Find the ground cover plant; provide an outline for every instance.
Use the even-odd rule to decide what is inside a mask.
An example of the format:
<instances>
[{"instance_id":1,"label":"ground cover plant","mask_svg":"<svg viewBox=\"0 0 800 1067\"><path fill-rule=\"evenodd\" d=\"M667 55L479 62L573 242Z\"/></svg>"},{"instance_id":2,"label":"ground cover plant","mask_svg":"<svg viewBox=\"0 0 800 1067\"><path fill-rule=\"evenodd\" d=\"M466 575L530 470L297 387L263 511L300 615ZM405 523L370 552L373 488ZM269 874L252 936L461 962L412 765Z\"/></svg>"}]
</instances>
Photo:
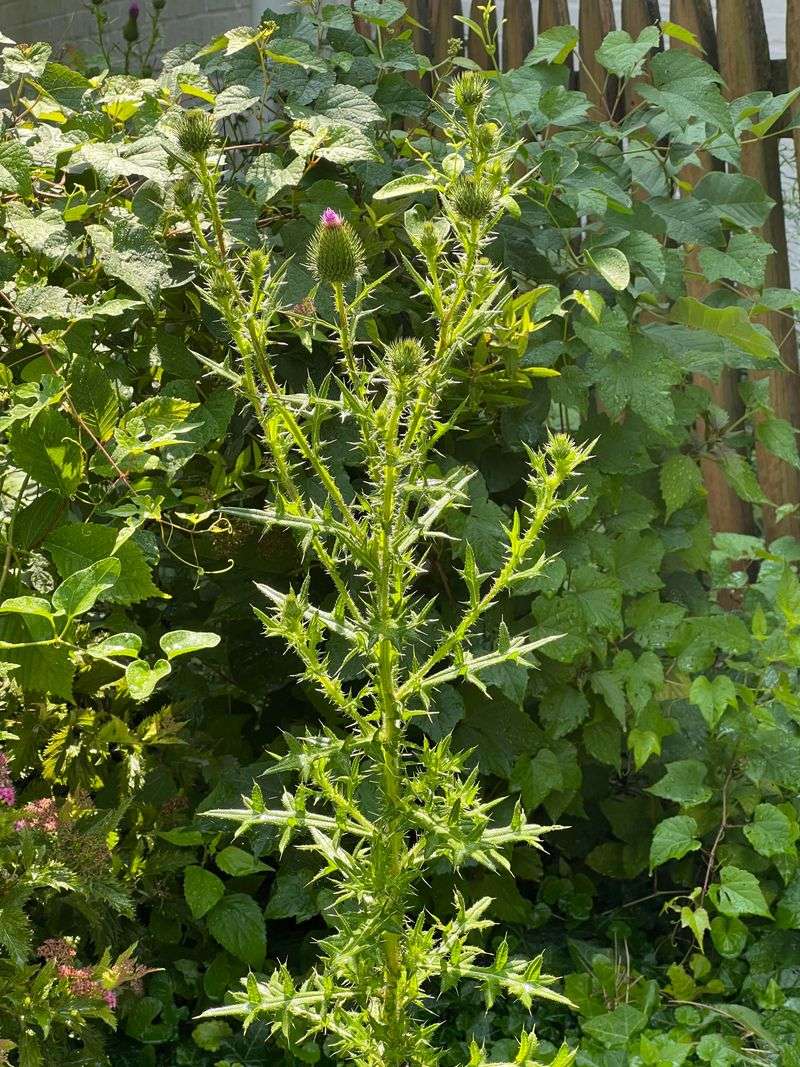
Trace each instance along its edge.
<instances>
[{"instance_id":1,"label":"ground cover plant","mask_svg":"<svg viewBox=\"0 0 800 1067\"><path fill-rule=\"evenodd\" d=\"M4 715L0 764L0 1048L12 1064L471 1063L796 1065L800 1022L798 826L797 542L758 536L763 513L779 521L751 466L755 444L798 466L793 429L772 413L764 372L781 366L758 312L777 307L791 324L796 295L758 287L769 250L757 232L771 206L760 186L736 172L742 141L774 134L790 101L762 94L729 103L715 73L691 47L653 53L659 34L609 37L597 58L615 77L638 80L639 105L621 122L600 119L567 77L574 30L550 31L516 72L465 75L456 51L436 69L415 53L402 4L355 2L373 37L356 32L348 9L310 7L171 52L151 77L67 69L42 45L2 45L6 105L0 146L3 511L0 629ZM711 534L702 475L713 464L754 511L753 536ZM726 367L740 375L741 410L716 408L702 383ZM720 166L696 180L701 153Z\"/></svg>"}]
</instances>

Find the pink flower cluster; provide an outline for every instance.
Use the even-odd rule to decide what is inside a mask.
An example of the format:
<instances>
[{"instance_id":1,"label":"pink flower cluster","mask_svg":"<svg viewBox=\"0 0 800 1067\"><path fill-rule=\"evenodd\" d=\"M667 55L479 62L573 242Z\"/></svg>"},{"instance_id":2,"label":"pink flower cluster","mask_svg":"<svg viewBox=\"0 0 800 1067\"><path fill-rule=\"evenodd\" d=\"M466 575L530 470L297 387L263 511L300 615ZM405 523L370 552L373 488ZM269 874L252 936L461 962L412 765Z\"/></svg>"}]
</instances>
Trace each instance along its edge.
<instances>
[{"instance_id":1,"label":"pink flower cluster","mask_svg":"<svg viewBox=\"0 0 800 1067\"><path fill-rule=\"evenodd\" d=\"M0 804L10 807L14 806L16 802L16 793L11 776L8 758L4 753L0 752Z\"/></svg>"},{"instance_id":2,"label":"pink flower cluster","mask_svg":"<svg viewBox=\"0 0 800 1067\"><path fill-rule=\"evenodd\" d=\"M91 967L76 966L71 962L76 956L76 949L63 938L50 938L41 944L37 950L38 955L46 960L53 960L56 964L57 973L59 977L66 980L70 991L74 996L89 999L102 999L113 1010L117 1004L117 995L112 991L104 988L94 976Z\"/></svg>"},{"instance_id":3,"label":"pink flower cluster","mask_svg":"<svg viewBox=\"0 0 800 1067\"><path fill-rule=\"evenodd\" d=\"M15 830L37 830L50 834L56 833L61 827L60 814L54 798L44 798L28 803L22 810L23 817L15 823Z\"/></svg>"}]
</instances>

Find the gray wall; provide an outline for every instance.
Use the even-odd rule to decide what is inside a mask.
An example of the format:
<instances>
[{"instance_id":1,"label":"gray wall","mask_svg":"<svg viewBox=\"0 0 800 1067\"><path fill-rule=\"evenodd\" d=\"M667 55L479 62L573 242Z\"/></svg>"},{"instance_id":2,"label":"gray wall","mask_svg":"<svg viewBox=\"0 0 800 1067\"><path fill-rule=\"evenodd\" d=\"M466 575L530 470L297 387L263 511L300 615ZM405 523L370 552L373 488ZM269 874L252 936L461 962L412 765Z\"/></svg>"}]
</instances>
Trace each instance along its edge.
<instances>
[{"instance_id":1,"label":"gray wall","mask_svg":"<svg viewBox=\"0 0 800 1067\"><path fill-rule=\"evenodd\" d=\"M23 41L46 40L58 46L75 43L83 46L90 45L92 20L86 9L86 0L0 0L0 30L14 39ZM204 42L225 29L237 25L251 25L266 5L279 10L291 7L292 0L168 0L164 18L165 46L170 47L186 40ZM764 0L772 54L777 57L785 56L785 34L786 0ZM129 0L110 0L108 10L120 23L124 20ZM577 19L578 0L569 0L573 19ZM669 0L660 0L663 15L668 16ZM140 7L146 8L150 0L140 0ZM534 10L538 7L537 0L533 0Z\"/></svg>"},{"instance_id":2,"label":"gray wall","mask_svg":"<svg viewBox=\"0 0 800 1067\"><path fill-rule=\"evenodd\" d=\"M0 0L0 32L17 41L48 41L59 49L71 44L94 53L94 19L86 9L87 0ZM251 25L253 20L253 0L167 0L162 21L164 36L163 47L169 48L187 41L206 42L224 30L239 25ZM109 0L107 10L115 24L111 28L115 40L119 41L122 26L126 18L130 0ZM150 27L146 15L150 0L139 0L142 16L140 21L143 31Z\"/></svg>"}]
</instances>

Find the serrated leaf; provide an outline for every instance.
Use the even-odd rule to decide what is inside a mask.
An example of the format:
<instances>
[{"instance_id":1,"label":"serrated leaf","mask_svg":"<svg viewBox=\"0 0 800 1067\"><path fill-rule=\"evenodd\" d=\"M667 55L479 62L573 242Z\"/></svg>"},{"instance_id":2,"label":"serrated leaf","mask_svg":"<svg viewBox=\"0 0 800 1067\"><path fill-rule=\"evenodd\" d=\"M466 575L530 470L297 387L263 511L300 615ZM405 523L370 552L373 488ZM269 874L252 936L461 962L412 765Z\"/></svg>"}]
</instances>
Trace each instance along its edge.
<instances>
[{"instance_id":1,"label":"serrated leaf","mask_svg":"<svg viewBox=\"0 0 800 1067\"><path fill-rule=\"evenodd\" d=\"M78 356L70 369L69 388L70 398L84 423L99 441L106 442L113 434L119 412L117 397L107 373L95 360Z\"/></svg>"},{"instance_id":2,"label":"serrated leaf","mask_svg":"<svg viewBox=\"0 0 800 1067\"><path fill-rule=\"evenodd\" d=\"M651 51L659 47L660 33L657 26L648 26L643 29L635 42L626 31L612 31L605 36L601 45L595 52L595 58L608 72L621 78L629 78L638 75L643 68L645 60Z\"/></svg>"},{"instance_id":3,"label":"serrated leaf","mask_svg":"<svg viewBox=\"0 0 800 1067\"><path fill-rule=\"evenodd\" d=\"M236 958L257 970L262 966L266 950L266 936L264 922L260 907L252 897L241 894L228 894L206 915L209 931L216 941Z\"/></svg>"},{"instance_id":4,"label":"serrated leaf","mask_svg":"<svg viewBox=\"0 0 800 1067\"><path fill-rule=\"evenodd\" d=\"M547 63L557 65L563 64L575 48L578 42L578 32L576 28L570 25L561 25L546 30L539 34L534 47L526 59L526 63Z\"/></svg>"},{"instance_id":5,"label":"serrated leaf","mask_svg":"<svg viewBox=\"0 0 800 1067\"><path fill-rule=\"evenodd\" d=\"M59 412L49 408L40 412L31 425L16 423L10 434L11 461L44 488L55 489L68 497L76 490L83 477L83 452L76 440L77 433L67 419Z\"/></svg>"},{"instance_id":6,"label":"serrated leaf","mask_svg":"<svg viewBox=\"0 0 800 1067\"><path fill-rule=\"evenodd\" d=\"M744 308L735 306L723 308L714 308L690 297L681 297L673 306L670 313L673 321L684 324L694 329L703 330L728 340L748 354L758 359L776 359L778 355L777 347L772 336L766 328L751 322Z\"/></svg>"},{"instance_id":7,"label":"serrated leaf","mask_svg":"<svg viewBox=\"0 0 800 1067\"><path fill-rule=\"evenodd\" d=\"M116 548L117 532L113 527L90 523L68 523L53 531L45 540L44 547L50 554L62 578L68 577L73 573L113 554L120 562L120 574L114 585L108 592L107 600L127 605L139 602L150 597L164 596L153 583L150 568L139 545L131 538Z\"/></svg>"},{"instance_id":8,"label":"serrated leaf","mask_svg":"<svg viewBox=\"0 0 800 1067\"><path fill-rule=\"evenodd\" d=\"M662 496L666 507L667 518L701 493L703 486L702 475L699 466L692 457L682 453L675 453L667 458L661 468L659 477Z\"/></svg>"},{"instance_id":9,"label":"serrated leaf","mask_svg":"<svg viewBox=\"0 0 800 1067\"><path fill-rule=\"evenodd\" d=\"M703 717L710 728L715 729L728 707L736 708L737 704L736 688L732 680L726 675L719 675L712 681L702 675L694 680L690 689L689 700L699 708Z\"/></svg>"}]
</instances>

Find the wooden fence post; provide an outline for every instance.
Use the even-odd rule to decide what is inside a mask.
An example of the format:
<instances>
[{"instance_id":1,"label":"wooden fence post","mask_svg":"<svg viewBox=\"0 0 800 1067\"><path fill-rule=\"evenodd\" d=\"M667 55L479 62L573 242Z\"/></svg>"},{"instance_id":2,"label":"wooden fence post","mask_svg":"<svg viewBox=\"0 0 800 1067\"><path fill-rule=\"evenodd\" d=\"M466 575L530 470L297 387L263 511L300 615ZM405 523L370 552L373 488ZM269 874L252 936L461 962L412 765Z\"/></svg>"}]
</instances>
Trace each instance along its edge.
<instances>
[{"instance_id":1,"label":"wooden fence post","mask_svg":"<svg viewBox=\"0 0 800 1067\"><path fill-rule=\"evenodd\" d=\"M506 0L504 12L502 62L503 70L512 70L521 66L534 44L533 14L531 0Z\"/></svg>"},{"instance_id":2,"label":"wooden fence post","mask_svg":"<svg viewBox=\"0 0 800 1067\"><path fill-rule=\"evenodd\" d=\"M754 520L751 506L740 498L729 485L718 462L711 458L704 458L701 463L710 523L713 532L754 533ZM694 33L704 50L706 60L716 67L718 60L717 40L710 0L671 0L670 18ZM693 381L708 392L714 404L726 411L733 422L743 413L743 404L739 393L737 372L730 368L722 368L718 382L696 374ZM687 294L702 302L712 289L701 277L697 253L688 256L686 284ZM714 159L704 151L700 156L700 165L688 167L680 175L695 186L707 171L715 168ZM705 436L705 425L701 422L697 427L700 437ZM673 39L671 46L693 50Z\"/></svg>"},{"instance_id":3,"label":"wooden fence post","mask_svg":"<svg viewBox=\"0 0 800 1067\"><path fill-rule=\"evenodd\" d=\"M462 11L460 0L430 0L429 23L432 39L432 54L434 63L440 63L447 57L449 40L453 38L463 40L463 25L456 20L455 15L461 15Z\"/></svg>"},{"instance_id":4,"label":"wooden fence post","mask_svg":"<svg viewBox=\"0 0 800 1067\"><path fill-rule=\"evenodd\" d=\"M539 33L556 26L570 24L570 17L567 0L539 0L538 29Z\"/></svg>"},{"instance_id":5,"label":"wooden fence post","mask_svg":"<svg viewBox=\"0 0 800 1067\"><path fill-rule=\"evenodd\" d=\"M788 88L791 89L800 85L800 0L787 0L786 40ZM800 183L800 128L794 130L795 160L798 178ZM800 101L794 106L794 114L796 118L800 117Z\"/></svg>"},{"instance_id":6,"label":"wooden fence post","mask_svg":"<svg viewBox=\"0 0 800 1067\"><path fill-rule=\"evenodd\" d=\"M718 0L718 37L720 69L732 98L771 88L771 62L761 0ZM763 229L763 235L776 251L767 261L766 284L771 287L789 288L790 279L777 138L772 138L743 145L742 166L744 172L757 180L776 203ZM795 330L787 318L778 312L771 312L762 319L772 333L788 371L756 372L753 377L768 376L771 403L776 415L796 428L800 427L800 384ZM757 442L756 452L759 477L764 493L775 505L800 503L800 472L770 453ZM774 509L764 508L764 532L768 541L785 534L800 535L800 518L792 516L780 523L776 522Z\"/></svg>"},{"instance_id":7,"label":"wooden fence post","mask_svg":"<svg viewBox=\"0 0 800 1067\"><path fill-rule=\"evenodd\" d=\"M579 55L580 59L579 82L580 88L595 105L596 116L605 121L612 116L617 98L618 83L616 78L608 75L595 58L595 53L607 34L615 28L615 18L612 0L581 0L579 17Z\"/></svg>"}]
</instances>

